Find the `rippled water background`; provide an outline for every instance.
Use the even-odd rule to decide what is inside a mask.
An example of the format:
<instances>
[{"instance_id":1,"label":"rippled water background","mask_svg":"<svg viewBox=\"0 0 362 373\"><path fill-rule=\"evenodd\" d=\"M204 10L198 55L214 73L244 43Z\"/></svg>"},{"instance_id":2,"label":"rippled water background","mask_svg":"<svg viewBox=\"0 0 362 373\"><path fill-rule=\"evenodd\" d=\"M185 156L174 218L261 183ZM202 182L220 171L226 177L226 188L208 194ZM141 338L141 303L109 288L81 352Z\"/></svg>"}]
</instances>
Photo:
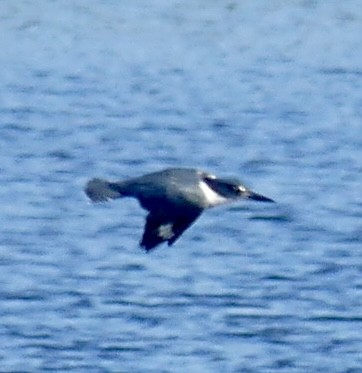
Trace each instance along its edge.
<instances>
[{"instance_id":1,"label":"rippled water background","mask_svg":"<svg viewBox=\"0 0 362 373\"><path fill-rule=\"evenodd\" d=\"M0 2L0 208L0 372L246 372L331 372L362 373L362 65L362 8L359 1L164 1L23 1ZM275 206L241 203L208 211L172 248L162 247L148 255L138 248L145 214L132 199L94 206L87 202L81 190L89 177L98 176L121 179L170 166L194 166L222 175L238 176L257 191L280 202Z\"/></svg>"}]
</instances>

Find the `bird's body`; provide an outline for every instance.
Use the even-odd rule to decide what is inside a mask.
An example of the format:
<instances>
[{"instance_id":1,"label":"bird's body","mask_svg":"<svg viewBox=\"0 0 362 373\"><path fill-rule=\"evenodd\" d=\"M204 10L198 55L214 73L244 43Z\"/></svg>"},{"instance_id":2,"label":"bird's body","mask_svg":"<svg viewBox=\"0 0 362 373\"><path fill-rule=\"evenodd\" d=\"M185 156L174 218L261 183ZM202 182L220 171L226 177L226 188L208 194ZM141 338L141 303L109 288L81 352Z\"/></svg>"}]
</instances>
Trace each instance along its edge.
<instances>
[{"instance_id":1,"label":"bird's body","mask_svg":"<svg viewBox=\"0 0 362 373\"><path fill-rule=\"evenodd\" d=\"M93 179L88 182L85 191L88 197L95 202L100 202L115 198L128 197L136 198L144 209L148 211L144 233L140 244L145 250L149 251L161 243L167 241L171 246L179 237L200 215L205 209L240 198L247 198L267 202L273 202L272 200L259 194L252 192L236 180L220 179L213 175L196 169L186 168L171 168L119 182L111 182L100 179Z\"/></svg>"}]
</instances>

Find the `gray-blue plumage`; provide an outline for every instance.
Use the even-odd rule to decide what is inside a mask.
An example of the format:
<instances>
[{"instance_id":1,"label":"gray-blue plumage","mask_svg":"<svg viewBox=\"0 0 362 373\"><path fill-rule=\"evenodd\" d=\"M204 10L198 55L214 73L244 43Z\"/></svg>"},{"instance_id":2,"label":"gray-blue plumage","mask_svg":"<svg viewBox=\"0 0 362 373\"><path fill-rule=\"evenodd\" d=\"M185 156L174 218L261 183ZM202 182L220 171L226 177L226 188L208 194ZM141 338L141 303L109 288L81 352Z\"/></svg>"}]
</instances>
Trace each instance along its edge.
<instances>
[{"instance_id":1,"label":"gray-blue plumage","mask_svg":"<svg viewBox=\"0 0 362 373\"><path fill-rule=\"evenodd\" d=\"M123 197L132 197L138 199L142 207L148 211L144 233L140 245L148 251L165 241L171 246L180 236L200 215L206 209L241 198L265 202L274 202L273 200L251 191L237 180L231 179L220 179L213 175L196 169L188 168L170 168L123 181L111 182L96 178L89 181L86 186L85 192L90 199L95 202L100 202Z\"/></svg>"}]
</instances>

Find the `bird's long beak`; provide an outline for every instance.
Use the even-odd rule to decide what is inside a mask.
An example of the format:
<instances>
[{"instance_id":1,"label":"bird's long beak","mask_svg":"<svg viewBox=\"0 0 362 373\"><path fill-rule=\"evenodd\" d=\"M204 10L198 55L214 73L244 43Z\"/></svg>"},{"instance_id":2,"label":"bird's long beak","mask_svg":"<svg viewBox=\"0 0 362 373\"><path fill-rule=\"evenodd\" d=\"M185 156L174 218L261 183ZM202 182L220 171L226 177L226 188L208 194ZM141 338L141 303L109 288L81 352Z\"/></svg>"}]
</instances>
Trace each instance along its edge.
<instances>
[{"instance_id":1,"label":"bird's long beak","mask_svg":"<svg viewBox=\"0 0 362 373\"><path fill-rule=\"evenodd\" d=\"M247 198L253 200L261 202L270 202L274 203L275 201L269 198L257 193L250 191L248 191L247 194Z\"/></svg>"}]
</instances>

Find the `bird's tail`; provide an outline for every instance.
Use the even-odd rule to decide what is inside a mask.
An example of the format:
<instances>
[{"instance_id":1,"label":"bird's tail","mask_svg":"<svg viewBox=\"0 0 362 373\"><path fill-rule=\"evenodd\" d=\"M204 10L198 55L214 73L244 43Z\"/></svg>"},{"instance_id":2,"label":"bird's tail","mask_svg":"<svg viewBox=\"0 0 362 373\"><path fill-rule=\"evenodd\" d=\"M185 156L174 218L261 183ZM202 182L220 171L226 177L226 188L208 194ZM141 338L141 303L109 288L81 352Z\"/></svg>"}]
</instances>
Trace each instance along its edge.
<instances>
[{"instance_id":1,"label":"bird's tail","mask_svg":"<svg viewBox=\"0 0 362 373\"><path fill-rule=\"evenodd\" d=\"M106 201L110 199L114 199L119 198L124 196L117 187L117 183L113 183L106 180L101 179L97 178L94 178L87 183L85 190L86 195L94 202L102 202Z\"/></svg>"}]
</instances>

